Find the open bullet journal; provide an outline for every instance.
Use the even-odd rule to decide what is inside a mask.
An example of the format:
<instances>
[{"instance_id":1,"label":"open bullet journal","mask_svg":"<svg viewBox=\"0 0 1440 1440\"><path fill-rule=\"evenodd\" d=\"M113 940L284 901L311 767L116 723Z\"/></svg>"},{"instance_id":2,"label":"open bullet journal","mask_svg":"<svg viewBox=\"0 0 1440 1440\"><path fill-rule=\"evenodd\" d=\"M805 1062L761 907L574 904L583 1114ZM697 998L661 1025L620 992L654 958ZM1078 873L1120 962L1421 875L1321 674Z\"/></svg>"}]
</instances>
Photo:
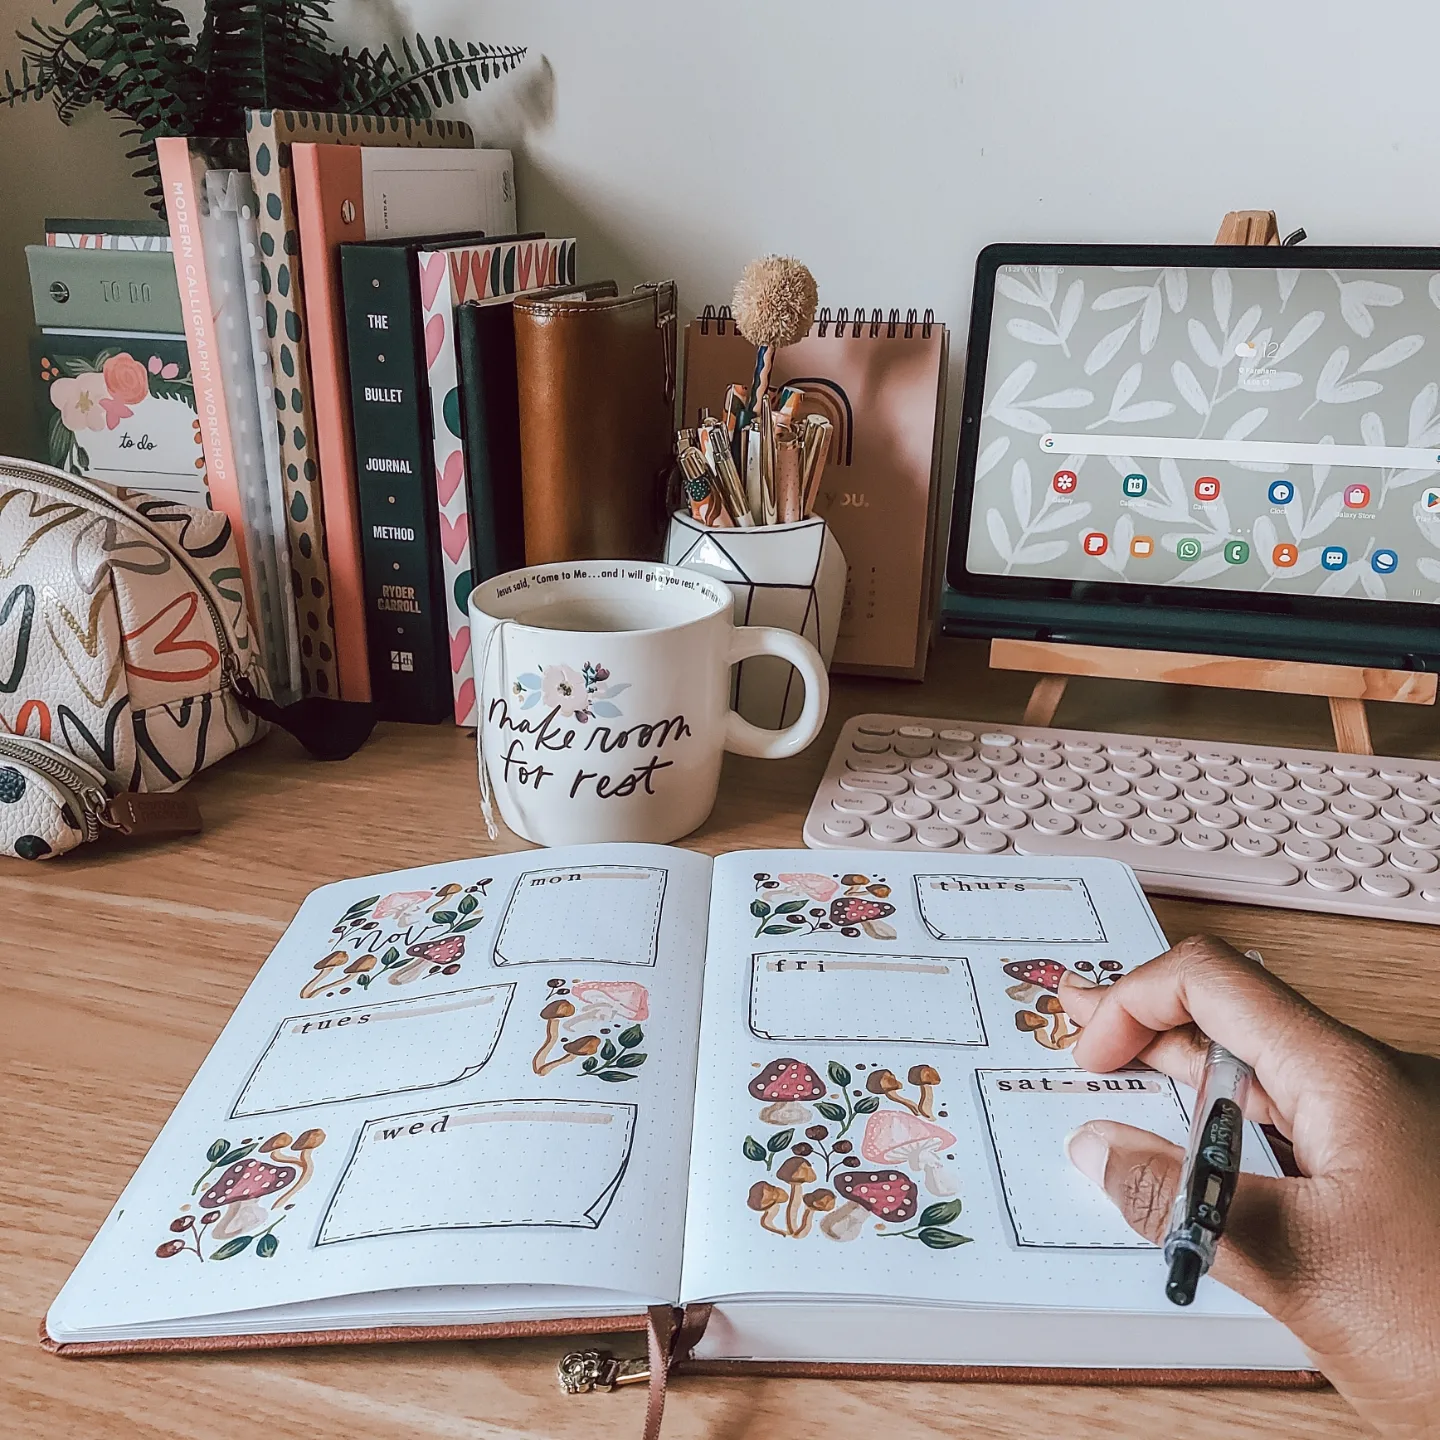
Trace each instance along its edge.
<instances>
[{"instance_id":1,"label":"open bullet journal","mask_svg":"<svg viewBox=\"0 0 1440 1440\"><path fill-rule=\"evenodd\" d=\"M1065 1159L1064 1136L1089 1118L1119 1119L1184 1142L1192 1093L1147 1069L1096 1077L1076 1070L1056 986L1067 967L1104 984L1167 946L1130 869L1106 860L754 850L712 859L668 846L599 845L460 860L325 886L307 897L48 1314L46 1343L65 1355L472 1334L639 1328L648 1306L688 1307L689 1363L732 1362L1095 1370L1136 1378L1209 1369L1299 1383L1310 1362L1286 1329L1213 1280L1186 1311L1165 1301L1163 1261ZM1246 1135L1246 1166L1279 1173L1261 1133Z\"/></svg>"}]
</instances>

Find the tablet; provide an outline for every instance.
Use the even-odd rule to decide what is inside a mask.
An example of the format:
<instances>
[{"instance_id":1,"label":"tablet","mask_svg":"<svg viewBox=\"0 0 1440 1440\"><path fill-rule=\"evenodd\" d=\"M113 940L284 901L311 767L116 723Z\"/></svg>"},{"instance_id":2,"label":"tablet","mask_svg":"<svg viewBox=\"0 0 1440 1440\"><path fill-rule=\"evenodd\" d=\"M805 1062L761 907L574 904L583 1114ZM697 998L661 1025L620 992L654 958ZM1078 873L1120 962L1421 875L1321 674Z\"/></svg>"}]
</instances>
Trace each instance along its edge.
<instances>
[{"instance_id":1,"label":"tablet","mask_svg":"<svg viewBox=\"0 0 1440 1440\"><path fill-rule=\"evenodd\" d=\"M945 611L946 631L1440 669L1440 249L995 245L979 257L972 313Z\"/></svg>"}]
</instances>

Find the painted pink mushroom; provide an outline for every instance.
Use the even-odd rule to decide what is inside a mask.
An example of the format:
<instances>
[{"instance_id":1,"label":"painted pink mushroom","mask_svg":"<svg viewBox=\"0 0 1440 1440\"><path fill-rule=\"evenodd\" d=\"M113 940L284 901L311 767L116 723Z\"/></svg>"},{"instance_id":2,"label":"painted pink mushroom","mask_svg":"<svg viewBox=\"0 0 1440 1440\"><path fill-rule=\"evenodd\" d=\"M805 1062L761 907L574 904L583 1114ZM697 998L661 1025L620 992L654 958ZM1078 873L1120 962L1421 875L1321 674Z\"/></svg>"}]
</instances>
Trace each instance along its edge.
<instances>
[{"instance_id":1,"label":"painted pink mushroom","mask_svg":"<svg viewBox=\"0 0 1440 1440\"><path fill-rule=\"evenodd\" d=\"M258 1203L263 1198L285 1189L295 1180L298 1172L294 1165L275 1165L253 1159L233 1163L200 1198L201 1209L221 1208L223 1212L212 1233L214 1239L225 1240L246 1233L258 1225L263 1226L269 1218L266 1207Z\"/></svg>"},{"instance_id":2,"label":"painted pink mushroom","mask_svg":"<svg viewBox=\"0 0 1440 1440\"><path fill-rule=\"evenodd\" d=\"M767 1102L760 1112L760 1119L765 1123L775 1125L795 1125L804 1123L812 1117L804 1102L819 1099L826 1093L826 1087L811 1067L796 1059L785 1057L770 1062L751 1081L748 1088L753 1098Z\"/></svg>"},{"instance_id":3,"label":"painted pink mushroom","mask_svg":"<svg viewBox=\"0 0 1440 1440\"><path fill-rule=\"evenodd\" d=\"M372 918L378 920L393 918L403 924L408 923L432 897L432 891L427 890L415 892L395 892L382 897L377 903L372 913Z\"/></svg>"},{"instance_id":4,"label":"painted pink mushroom","mask_svg":"<svg viewBox=\"0 0 1440 1440\"><path fill-rule=\"evenodd\" d=\"M632 981L575 981L570 988L571 999L576 1003L576 1014L564 1023L567 1030L618 1024L638 1023L648 1018L648 992L645 986Z\"/></svg>"},{"instance_id":5,"label":"painted pink mushroom","mask_svg":"<svg viewBox=\"0 0 1440 1440\"><path fill-rule=\"evenodd\" d=\"M846 1170L835 1175L834 1185L845 1204L828 1215L820 1222L820 1231L828 1238L843 1242L858 1238L864 1225L866 1212L882 1220L902 1223L914 1217L918 1207L918 1192L915 1183L902 1172L895 1170L870 1171Z\"/></svg>"},{"instance_id":6,"label":"painted pink mushroom","mask_svg":"<svg viewBox=\"0 0 1440 1440\"><path fill-rule=\"evenodd\" d=\"M876 1165L903 1165L912 1170L923 1172L926 1186L932 1194L943 1197L954 1195L958 1187L953 1177L939 1162L939 1155L955 1142L955 1135L937 1124L906 1111L883 1109L870 1114L861 1144L861 1153L865 1159Z\"/></svg>"},{"instance_id":7,"label":"painted pink mushroom","mask_svg":"<svg viewBox=\"0 0 1440 1440\"><path fill-rule=\"evenodd\" d=\"M787 889L804 895L820 904L827 904L839 890L838 882L831 876L815 873L783 873L776 877L780 885Z\"/></svg>"}]
</instances>

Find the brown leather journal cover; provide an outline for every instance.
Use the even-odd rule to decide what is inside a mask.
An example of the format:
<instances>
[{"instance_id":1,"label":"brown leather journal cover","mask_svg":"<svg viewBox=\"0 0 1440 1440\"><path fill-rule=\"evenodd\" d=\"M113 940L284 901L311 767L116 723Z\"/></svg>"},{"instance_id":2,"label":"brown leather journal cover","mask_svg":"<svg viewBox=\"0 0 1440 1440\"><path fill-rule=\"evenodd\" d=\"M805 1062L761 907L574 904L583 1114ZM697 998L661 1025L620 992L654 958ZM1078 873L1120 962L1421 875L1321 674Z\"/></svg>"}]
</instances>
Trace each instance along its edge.
<instances>
[{"instance_id":1,"label":"brown leather journal cover","mask_svg":"<svg viewBox=\"0 0 1440 1440\"><path fill-rule=\"evenodd\" d=\"M658 555L664 521L664 487L671 463L676 355L675 288L673 282L638 287L630 296L589 300L520 299L514 305L526 562L531 565L572 559L649 558Z\"/></svg>"}]
</instances>

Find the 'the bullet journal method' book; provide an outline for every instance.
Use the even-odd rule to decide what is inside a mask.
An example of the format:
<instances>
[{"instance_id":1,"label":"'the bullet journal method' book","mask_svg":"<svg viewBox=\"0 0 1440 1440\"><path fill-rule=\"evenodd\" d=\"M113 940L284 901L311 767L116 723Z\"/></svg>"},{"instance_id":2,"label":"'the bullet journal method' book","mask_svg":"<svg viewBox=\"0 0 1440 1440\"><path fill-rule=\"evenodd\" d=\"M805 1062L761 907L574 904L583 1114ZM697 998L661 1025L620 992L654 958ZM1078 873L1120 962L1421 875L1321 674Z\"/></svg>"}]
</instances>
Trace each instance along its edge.
<instances>
[{"instance_id":1,"label":"'the bullet journal method' book","mask_svg":"<svg viewBox=\"0 0 1440 1440\"><path fill-rule=\"evenodd\" d=\"M46 1342L64 1354L481 1335L524 1322L530 1333L639 1325L648 1306L686 1308L685 1349L704 1365L984 1367L931 1372L1164 1383L1208 1372L1234 1383L1305 1383L1309 1361L1287 1330L1217 1282L1185 1310L1165 1300L1163 1259L1065 1159L1064 1136L1083 1121L1108 1116L1182 1141L1193 1095L1151 1070L1087 1075L1069 1057L1075 1033L1054 994L1066 967L1104 984L1166 946L1129 868L1102 860L749 851L712 859L672 847L605 844L462 860L327 886L308 896L48 1314ZM1275 1159L1252 1126L1245 1163L1274 1175Z\"/></svg>"}]
</instances>

